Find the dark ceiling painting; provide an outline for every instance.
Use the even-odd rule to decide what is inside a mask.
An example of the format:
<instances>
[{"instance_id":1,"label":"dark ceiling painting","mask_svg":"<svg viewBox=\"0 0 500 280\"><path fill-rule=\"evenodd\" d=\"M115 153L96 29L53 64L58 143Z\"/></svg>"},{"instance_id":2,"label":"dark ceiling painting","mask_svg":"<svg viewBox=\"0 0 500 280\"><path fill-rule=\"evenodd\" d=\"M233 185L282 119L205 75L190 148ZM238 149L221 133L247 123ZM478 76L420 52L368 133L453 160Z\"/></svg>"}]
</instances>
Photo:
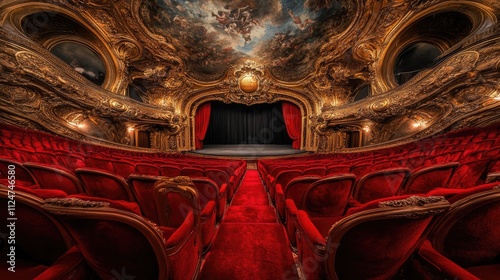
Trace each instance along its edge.
<instances>
[{"instance_id":1,"label":"dark ceiling painting","mask_svg":"<svg viewBox=\"0 0 500 280\"><path fill-rule=\"evenodd\" d=\"M154 0L142 2L141 15L144 22L152 32L166 37L178 50L190 74L197 78L205 80L218 78L233 64L246 59L252 59L270 68L276 77L286 80L298 79L313 71L314 63L318 57L320 48L329 37L344 30L349 24L349 19L355 12L356 6L353 0L271 0L241 0L237 1L219 0L193 0L189 1Z\"/></svg>"}]
</instances>

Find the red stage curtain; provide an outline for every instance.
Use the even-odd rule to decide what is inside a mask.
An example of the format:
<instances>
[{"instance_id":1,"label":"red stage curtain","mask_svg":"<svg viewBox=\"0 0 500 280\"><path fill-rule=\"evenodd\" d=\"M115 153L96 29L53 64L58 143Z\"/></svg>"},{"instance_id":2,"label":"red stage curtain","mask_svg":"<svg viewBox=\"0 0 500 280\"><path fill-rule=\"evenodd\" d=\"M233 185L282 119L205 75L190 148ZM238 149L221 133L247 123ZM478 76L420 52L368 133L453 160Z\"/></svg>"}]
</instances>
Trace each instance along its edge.
<instances>
[{"instance_id":1,"label":"red stage curtain","mask_svg":"<svg viewBox=\"0 0 500 280\"><path fill-rule=\"evenodd\" d=\"M292 148L297 149L301 148L300 147L301 121L301 115L300 108L293 104L288 102L283 102L282 107L283 115L287 132L289 136L292 140Z\"/></svg>"},{"instance_id":2,"label":"red stage curtain","mask_svg":"<svg viewBox=\"0 0 500 280\"><path fill-rule=\"evenodd\" d=\"M196 141L195 146L196 149L200 149L203 148L203 141L205 138L209 123L211 110L211 104L209 103L205 103L200 106L197 109L195 116L195 137Z\"/></svg>"}]
</instances>

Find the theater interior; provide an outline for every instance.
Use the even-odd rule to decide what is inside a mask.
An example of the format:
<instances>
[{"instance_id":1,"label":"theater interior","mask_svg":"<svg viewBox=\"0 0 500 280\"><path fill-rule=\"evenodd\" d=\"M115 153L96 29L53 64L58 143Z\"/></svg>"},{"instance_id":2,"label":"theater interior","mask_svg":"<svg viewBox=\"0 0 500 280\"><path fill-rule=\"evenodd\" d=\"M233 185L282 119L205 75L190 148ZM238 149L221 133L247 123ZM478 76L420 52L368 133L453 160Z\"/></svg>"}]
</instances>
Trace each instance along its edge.
<instances>
[{"instance_id":1,"label":"theater interior","mask_svg":"<svg viewBox=\"0 0 500 280\"><path fill-rule=\"evenodd\" d=\"M216 280L426 279L500 279L500 0L311 0L1 0L0 9L0 279L131 279Z\"/></svg>"}]
</instances>

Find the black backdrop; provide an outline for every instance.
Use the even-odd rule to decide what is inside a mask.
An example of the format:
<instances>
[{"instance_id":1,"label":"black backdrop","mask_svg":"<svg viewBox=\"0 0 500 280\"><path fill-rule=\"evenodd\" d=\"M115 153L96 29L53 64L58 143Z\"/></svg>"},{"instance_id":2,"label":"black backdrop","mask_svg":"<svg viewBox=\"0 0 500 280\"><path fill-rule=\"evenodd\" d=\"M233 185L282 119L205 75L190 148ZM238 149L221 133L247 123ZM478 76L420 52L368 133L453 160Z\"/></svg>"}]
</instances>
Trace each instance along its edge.
<instances>
[{"instance_id":1,"label":"black backdrop","mask_svg":"<svg viewBox=\"0 0 500 280\"><path fill-rule=\"evenodd\" d=\"M205 140L203 141L204 145L217 144L272 144L291 145L292 142L287 133L283 117L281 102L270 104L260 104L249 106L238 104L227 104L220 102L211 102L211 111L209 124Z\"/></svg>"}]
</instances>

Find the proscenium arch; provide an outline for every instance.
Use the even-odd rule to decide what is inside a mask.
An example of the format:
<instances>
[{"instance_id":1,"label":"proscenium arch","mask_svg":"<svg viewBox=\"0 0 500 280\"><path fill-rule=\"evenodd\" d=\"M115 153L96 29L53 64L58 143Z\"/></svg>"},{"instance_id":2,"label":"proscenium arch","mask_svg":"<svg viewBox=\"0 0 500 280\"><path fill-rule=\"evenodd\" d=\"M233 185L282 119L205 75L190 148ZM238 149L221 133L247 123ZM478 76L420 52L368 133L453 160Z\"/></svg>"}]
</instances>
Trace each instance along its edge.
<instances>
[{"instance_id":1,"label":"proscenium arch","mask_svg":"<svg viewBox=\"0 0 500 280\"><path fill-rule=\"evenodd\" d=\"M314 112L315 107L313 102L303 94L294 91L270 92L273 97L272 101L260 100L249 104L241 102L228 102L223 97L225 92L217 91L212 91L208 93L201 93L186 101L185 106L182 107L185 108L183 113L188 116L188 127L189 135L185 135L189 138L189 150L195 150L195 115L199 106L207 102L216 101L220 101L229 104L234 103L241 104L245 104L249 106L264 103L273 103L281 101L284 101L292 103L300 109L302 119L301 122L302 127L301 130L300 150L314 151L316 150L317 142L311 128L311 124L308 117L314 115L315 111Z\"/></svg>"}]
</instances>

